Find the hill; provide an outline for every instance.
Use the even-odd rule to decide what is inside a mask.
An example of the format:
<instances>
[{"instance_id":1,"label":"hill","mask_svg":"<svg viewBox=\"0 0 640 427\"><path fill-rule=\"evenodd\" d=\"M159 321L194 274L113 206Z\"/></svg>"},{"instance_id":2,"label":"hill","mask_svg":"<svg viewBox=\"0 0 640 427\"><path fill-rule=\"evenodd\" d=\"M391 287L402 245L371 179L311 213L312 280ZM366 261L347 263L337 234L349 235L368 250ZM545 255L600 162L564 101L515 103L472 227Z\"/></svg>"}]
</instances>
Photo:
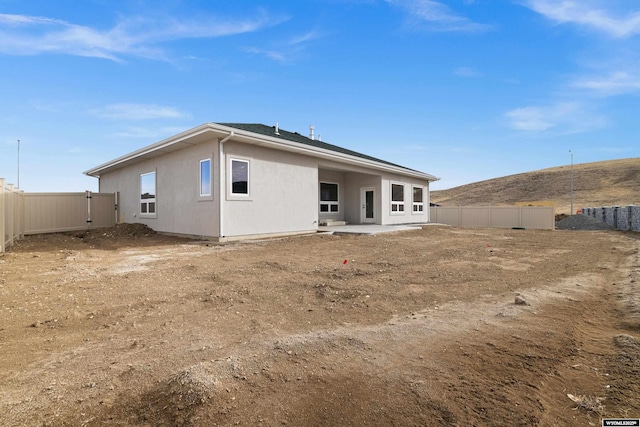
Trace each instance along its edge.
<instances>
[{"instance_id":1,"label":"hill","mask_svg":"<svg viewBox=\"0 0 640 427\"><path fill-rule=\"evenodd\" d=\"M431 202L446 206L489 206L505 206L523 202L552 201L556 207L556 213L570 213L571 165L567 165L481 181L445 190L431 191ZM625 159L578 164L574 164L574 210L584 207L608 206L640 204L640 158Z\"/></svg>"}]
</instances>

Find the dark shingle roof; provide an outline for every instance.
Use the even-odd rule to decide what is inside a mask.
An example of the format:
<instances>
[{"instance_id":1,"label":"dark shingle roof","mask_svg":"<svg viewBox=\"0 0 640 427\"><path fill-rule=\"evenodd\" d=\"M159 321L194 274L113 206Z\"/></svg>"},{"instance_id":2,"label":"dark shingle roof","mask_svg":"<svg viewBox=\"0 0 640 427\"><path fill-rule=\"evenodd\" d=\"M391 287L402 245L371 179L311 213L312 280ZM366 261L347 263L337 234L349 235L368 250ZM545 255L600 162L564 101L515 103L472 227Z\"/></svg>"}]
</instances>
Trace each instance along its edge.
<instances>
[{"instance_id":1,"label":"dark shingle roof","mask_svg":"<svg viewBox=\"0 0 640 427\"><path fill-rule=\"evenodd\" d=\"M278 129L279 136L275 132L275 126L269 126L261 124L229 123L217 123L220 125L267 136L286 140L332 151L377 162L411 171L418 172L418 171L380 159L324 142L306 137L296 132L295 133L284 130L281 128Z\"/></svg>"}]
</instances>

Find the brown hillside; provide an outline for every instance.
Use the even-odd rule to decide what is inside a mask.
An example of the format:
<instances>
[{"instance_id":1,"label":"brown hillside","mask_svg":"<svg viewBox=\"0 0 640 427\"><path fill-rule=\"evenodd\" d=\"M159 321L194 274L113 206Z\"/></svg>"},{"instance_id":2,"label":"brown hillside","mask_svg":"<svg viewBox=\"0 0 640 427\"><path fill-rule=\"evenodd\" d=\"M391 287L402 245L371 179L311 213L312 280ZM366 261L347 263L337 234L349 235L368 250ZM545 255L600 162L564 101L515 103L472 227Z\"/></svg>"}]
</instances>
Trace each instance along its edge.
<instances>
[{"instance_id":1,"label":"brown hillside","mask_svg":"<svg viewBox=\"0 0 640 427\"><path fill-rule=\"evenodd\" d=\"M469 184L450 189L431 192L431 201L442 205L483 206L491 205L496 206L512 205L519 202L554 201L557 213L568 213L570 209L570 166L567 165L492 179ZM640 158L625 159L579 164L574 164L574 210L584 207L590 207L640 204Z\"/></svg>"}]
</instances>

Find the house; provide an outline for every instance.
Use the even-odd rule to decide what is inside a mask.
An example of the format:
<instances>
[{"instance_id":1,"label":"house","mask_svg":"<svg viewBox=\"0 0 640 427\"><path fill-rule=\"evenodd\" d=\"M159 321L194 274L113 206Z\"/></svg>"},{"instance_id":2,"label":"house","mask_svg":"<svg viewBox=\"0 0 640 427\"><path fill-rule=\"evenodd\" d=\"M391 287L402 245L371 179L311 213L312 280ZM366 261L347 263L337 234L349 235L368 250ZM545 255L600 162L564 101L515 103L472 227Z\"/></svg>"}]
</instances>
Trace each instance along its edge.
<instances>
[{"instance_id":1,"label":"house","mask_svg":"<svg viewBox=\"0 0 640 427\"><path fill-rule=\"evenodd\" d=\"M99 178L99 192L117 192L120 222L143 223L160 232L217 239L222 241L316 232L320 224L394 224L425 223L429 221L429 183L438 179L434 176L320 141L311 135L307 137L272 126L258 124L206 123L88 170L84 174Z\"/></svg>"}]
</instances>

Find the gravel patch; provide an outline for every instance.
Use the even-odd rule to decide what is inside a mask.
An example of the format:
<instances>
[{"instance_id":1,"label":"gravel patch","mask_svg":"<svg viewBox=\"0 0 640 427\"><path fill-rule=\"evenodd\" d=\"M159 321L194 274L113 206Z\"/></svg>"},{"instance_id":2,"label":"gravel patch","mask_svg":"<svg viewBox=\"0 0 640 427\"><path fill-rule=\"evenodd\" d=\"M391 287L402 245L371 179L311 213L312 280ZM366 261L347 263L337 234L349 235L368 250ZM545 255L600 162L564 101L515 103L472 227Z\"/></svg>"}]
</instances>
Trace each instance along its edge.
<instances>
[{"instance_id":1,"label":"gravel patch","mask_svg":"<svg viewBox=\"0 0 640 427\"><path fill-rule=\"evenodd\" d=\"M573 215L561 220L556 223L556 228L563 230L614 230L614 227L606 223L594 218L583 215Z\"/></svg>"}]
</instances>

